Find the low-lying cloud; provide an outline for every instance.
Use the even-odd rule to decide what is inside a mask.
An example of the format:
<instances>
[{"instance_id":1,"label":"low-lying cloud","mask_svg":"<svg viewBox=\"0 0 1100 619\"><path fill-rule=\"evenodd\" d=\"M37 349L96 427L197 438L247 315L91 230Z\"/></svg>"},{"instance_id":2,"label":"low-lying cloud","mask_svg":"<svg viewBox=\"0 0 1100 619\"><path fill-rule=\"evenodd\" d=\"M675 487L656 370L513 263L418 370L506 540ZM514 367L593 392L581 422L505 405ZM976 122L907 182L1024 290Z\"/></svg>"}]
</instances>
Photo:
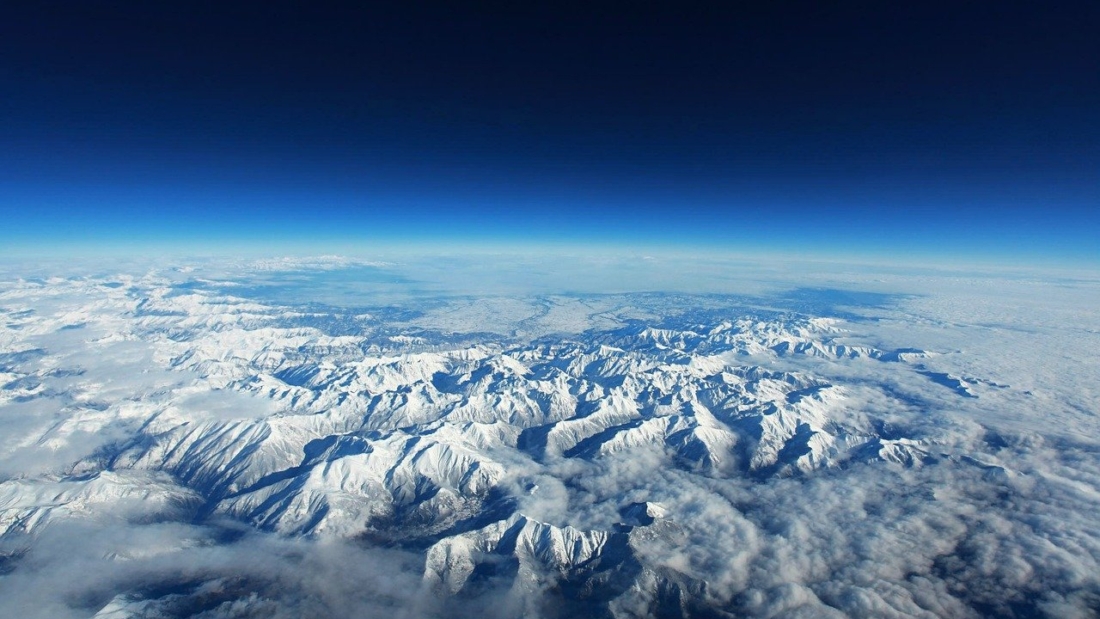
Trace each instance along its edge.
<instances>
[{"instance_id":1,"label":"low-lying cloud","mask_svg":"<svg viewBox=\"0 0 1100 619\"><path fill-rule=\"evenodd\" d=\"M501 443L482 452L505 469L489 508L556 527L629 536L629 545L609 545L587 565L538 572L508 554L507 541L472 552L481 586L445 597L424 578L426 543L386 540L379 530L348 538L280 535L258 521L228 519L205 488L183 486L184 476L147 468L156 459L114 459L194 429L301 414L306 421L287 430L286 466L275 464L254 482L293 485L304 455L293 432L357 436L361 445L374 439L346 419L298 411L292 384L283 401L253 385L241 349L204 349L174 366L209 329L222 335L239 329L269 362L293 366L327 349L370 356L372 341L297 345L329 336L319 329L282 328L294 319L287 308L249 305L247 318L212 301L149 317L133 310L145 293L171 305L173 281L146 275L125 289L93 279L8 283L0 296L4 384L0 388L0 596L5 611L18 617L299 617L566 616L581 610L625 617L649 614L782 617L1088 617L1100 614L1100 441L1095 420L1097 363L1080 356L1100 339L1079 315L1096 315L1077 290L1060 297L1040 283L1004 283L1019 298L1019 287L1038 286L1056 303L1077 303L1073 321L1048 326L1009 313L998 323L964 324L966 303L993 316L992 287L981 302L946 284L939 303L930 284L904 310L875 306L875 322L854 322L847 344L932 350L918 362L769 353L730 358L840 386L844 399L829 413L835 437L872 429L881 440L908 440L921 457L909 464L838 450L835 461L814 469L774 469L774 474L686 462L682 453L657 440L591 456L562 455ZM650 317L660 304L653 298L595 302L577 297L556 305L552 300L495 303L517 314L492 318L521 332L532 310L592 305L591 329ZM370 385L394 382L387 401L420 413L432 400L388 374ZM622 527L624 505L658 503L663 514L653 526ZM472 534L495 521L483 514L456 513L442 534ZM322 487L345 500L370 500L373 487ZM497 354L516 340L471 332L485 341L477 355ZM929 378L928 373L967 380L970 398ZM500 369L474 362L463 383L489 379ZM465 314L444 324L477 324L477 300L464 299ZM1027 355L1043 366L1039 385L1027 365L994 355ZM401 492L444 497L444 491L409 484ZM436 304L426 323L438 328L445 305ZM417 330L415 313L401 312L402 329ZM747 449L757 437L745 433L734 449ZM710 326L701 308L690 328ZM397 513L414 524L424 515L411 510ZM351 373L343 388L366 391ZM307 507L327 499L321 494L301 499ZM231 460L245 470L251 451ZM710 311L720 302L709 296L699 303ZM460 513L465 503L437 502ZM580 318L567 319L576 340Z\"/></svg>"}]
</instances>

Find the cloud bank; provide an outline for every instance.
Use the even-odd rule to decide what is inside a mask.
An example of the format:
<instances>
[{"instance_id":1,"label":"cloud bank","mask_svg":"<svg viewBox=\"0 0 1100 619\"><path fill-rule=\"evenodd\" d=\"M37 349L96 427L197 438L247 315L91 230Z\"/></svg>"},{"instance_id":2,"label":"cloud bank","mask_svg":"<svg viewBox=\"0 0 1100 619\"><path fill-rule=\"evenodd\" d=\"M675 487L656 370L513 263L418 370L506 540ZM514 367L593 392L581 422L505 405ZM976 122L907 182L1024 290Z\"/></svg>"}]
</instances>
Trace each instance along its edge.
<instances>
[{"instance_id":1,"label":"cloud bank","mask_svg":"<svg viewBox=\"0 0 1100 619\"><path fill-rule=\"evenodd\" d=\"M273 302L249 273L281 267L304 272L314 263L277 261L213 269L6 280L0 293L0 591L4 606L28 617L478 616L677 616L1090 617L1100 611L1100 429L1097 424L1096 281L911 274L851 273L844 276L885 296L832 295L833 281L813 275L791 286L798 294L562 294L457 299L437 290L412 304L347 307ZM326 277L341 266L326 258Z\"/></svg>"}]
</instances>

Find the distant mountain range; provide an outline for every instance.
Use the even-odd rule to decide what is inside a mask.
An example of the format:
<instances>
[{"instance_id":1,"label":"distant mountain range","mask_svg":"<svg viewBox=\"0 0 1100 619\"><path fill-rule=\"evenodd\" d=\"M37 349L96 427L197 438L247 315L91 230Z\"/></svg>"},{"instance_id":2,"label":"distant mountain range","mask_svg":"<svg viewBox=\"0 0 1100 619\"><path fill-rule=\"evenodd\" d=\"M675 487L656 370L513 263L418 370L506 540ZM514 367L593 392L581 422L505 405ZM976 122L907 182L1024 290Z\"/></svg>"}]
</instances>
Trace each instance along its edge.
<instances>
[{"instance_id":1,"label":"distant mountain range","mask_svg":"<svg viewBox=\"0 0 1100 619\"><path fill-rule=\"evenodd\" d=\"M664 300L658 295L630 295L615 303L633 310L580 331L536 334L447 332L414 325L406 308L378 308L342 312L316 307L289 307L198 289L72 281L40 284L37 304L56 286L90 299L62 312L25 311L8 302L0 395L9 407L45 401L60 411L12 449L63 449L80 436L92 446L38 473L9 471L0 485L0 540L18 550L58 519L89 517L120 505L138 505L142 520L202 523L230 520L287 538L334 540L413 553L422 559L421 587L442 599L470 600L506 594L516 614L611 616L733 616L750 605L717 586L715 574L677 553L706 539L706 503L682 505L687 487L721 498L727 487L746 494L785 479L841 483L849 469L891 471L901 479L938 464L968 467L994 484L1018 475L991 458L965 452L918 421L923 402L874 376L902 376L943 398L972 399L1009 386L938 369L935 352L854 344L841 320L789 311L725 308L713 299ZM129 593L104 608L104 617L143 616L150 598ZM750 513L754 506L723 498L730 513ZM20 549L5 560L18 566Z\"/></svg>"}]
</instances>

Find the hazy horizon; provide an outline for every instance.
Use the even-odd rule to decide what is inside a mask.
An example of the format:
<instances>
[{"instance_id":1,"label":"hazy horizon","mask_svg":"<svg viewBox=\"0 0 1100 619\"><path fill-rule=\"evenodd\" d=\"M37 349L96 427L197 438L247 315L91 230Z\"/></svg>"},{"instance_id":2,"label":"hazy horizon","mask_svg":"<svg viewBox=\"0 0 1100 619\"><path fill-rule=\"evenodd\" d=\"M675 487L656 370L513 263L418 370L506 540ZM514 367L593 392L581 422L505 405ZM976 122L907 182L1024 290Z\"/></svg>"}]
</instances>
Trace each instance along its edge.
<instances>
[{"instance_id":1,"label":"hazy horizon","mask_svg":"<svg viewBox=\"0 0 1100 619\"><path fill-rule=\"evenodd\" d=\"M231 5L15 7L0 26L0 86L5 105L0 131L0 240L7 253L181 249L354 246L365 244L570 245L861 257L1095 264L1100 260L1100 120L1100 84L1095 78L1097 7L1087 2L1054 7L1015 5L988 11L976 6L716 7L618 12L576 6L500 8L494 11L441 7L268 7L258 12Z\"/></svg>"}]
</instances>

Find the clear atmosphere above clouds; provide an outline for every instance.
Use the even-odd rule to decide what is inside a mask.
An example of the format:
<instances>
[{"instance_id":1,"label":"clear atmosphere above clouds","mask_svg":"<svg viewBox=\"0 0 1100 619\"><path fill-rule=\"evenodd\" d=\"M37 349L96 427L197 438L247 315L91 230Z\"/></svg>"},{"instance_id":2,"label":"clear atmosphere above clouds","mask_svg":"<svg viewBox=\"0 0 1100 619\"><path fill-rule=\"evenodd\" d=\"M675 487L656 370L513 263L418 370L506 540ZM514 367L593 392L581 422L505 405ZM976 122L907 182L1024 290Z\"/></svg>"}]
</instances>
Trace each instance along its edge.
<instances>
[{"instance_id":1,"label":"clear atmosphere above clouds","mask_svg":"<svg viewBox=\"0 0 1100 619\"><path fill-rule=\"evenodd\" d=\"M11 8L0 25L0 87L4 105L0 150L4 244L19 251L165 246L224 250L234 244L326 245L401 242L640 244L926 259L947 257L1096 262L1100 156L1097 9L1092 2L906 5L781 3L766 7L717 3L625 7L562 3L484 7L343 4L125 3L110 6L43 2Z\"/></svg>"},{"instance_id":2,"label":"clear atmosphere above clouds","mask_svg":"<svg viewBox=\"0 0 1100 619\"><path fill-rule=\"evenodd\" d=\"M0 31L0 609L19 617L804 617L1095 617L1100 615L1100 115L1100 8L1094 3L744 4L438 6L418 3L112 3L36 2L4 11Z\"/></svg>"}]
</instances>

